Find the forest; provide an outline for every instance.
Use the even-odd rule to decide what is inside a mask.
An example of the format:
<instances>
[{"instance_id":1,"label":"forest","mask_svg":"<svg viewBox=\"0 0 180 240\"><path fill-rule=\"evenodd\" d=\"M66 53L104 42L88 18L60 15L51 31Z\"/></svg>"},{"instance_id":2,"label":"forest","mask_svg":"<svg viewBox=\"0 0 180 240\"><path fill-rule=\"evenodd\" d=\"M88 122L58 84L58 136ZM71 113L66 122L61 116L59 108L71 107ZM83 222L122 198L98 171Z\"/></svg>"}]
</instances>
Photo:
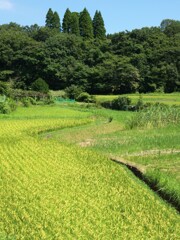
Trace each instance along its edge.
<instances>
[{"instance_id":1,"label":"forest","mask_svg":"<svg viewBox=\"0 0 180 240\"><path fill-rule=\"evenodd\" d=\"M71 11L67 9L62 19L56 11L49 9L45 18L45 26L39 26L36 24L29 26L22 26L13 22L6 24L0 25L0 81L9 83L15 89L31 90L35 81L40 79L46 82L50 89L55 90L63 90L73 85L82 89L91 94L113 94L159 92L163 92L168 93L180 91L180 21L169 19L163 19L159 26L153 27L147 27L111 34L106 34L105 24L101 12L96 10L93 20L85 7L80 13Z\"/></svg>"}]
</instances>

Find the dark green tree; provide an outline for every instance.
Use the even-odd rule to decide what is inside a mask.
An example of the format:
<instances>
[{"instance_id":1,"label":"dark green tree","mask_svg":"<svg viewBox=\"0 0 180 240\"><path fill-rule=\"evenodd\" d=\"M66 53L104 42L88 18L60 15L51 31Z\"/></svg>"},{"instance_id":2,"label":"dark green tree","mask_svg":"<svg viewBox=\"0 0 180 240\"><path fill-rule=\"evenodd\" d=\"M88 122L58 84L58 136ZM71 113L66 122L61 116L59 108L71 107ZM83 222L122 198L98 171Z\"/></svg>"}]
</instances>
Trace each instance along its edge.
<instances>
[{"instance_id":1,"label":"dark green tree","mask_svg":"<svg viewBox=\"0 0 180 240\"><path fill-rule=\"evenodd\" d=\"M58 13L55 11L53 17L53 29L57 29L59 32L61 29L60 18Z\"/></svg>"},{"instance_id":2,"label":"dark green tree","mask_svg":"<svg viewBox=\"0 0 180 240\"><path fill-rule=\"evenodd\" d=\"M70 33L74 34L78 36L80 35L79 22L79 14L77 12L73 12L71 15L70 31Z\"/></svg>"},{"instance_id":3,"label":"dark green tree","mask_svg":"<svg viewBox=\"0 0 180 240\"><path fill-rule=\"evenodd\" d=\"M50 7L46 15L46 27L53 28L54 16L54 14L51 8Z\"/></svg>"},{"instance_id":4,"label":"dark green tree","mask_svg":"<svg viewBox=\"0 0 180 240\"><path fill-rule=\"evenodd\" d=\"M100 39L104 39L106 34L105 26L104 25L104 21L103 19L100 11L96 11L93 19L93 27L94 37Z\"/></svg>"},{"instance_id":5,"label":"dark green tree","mask_svg":"<svg viewBox=\"0 0 180 240\"><path fill-rule=\"evenodd\" d=\"M47 27L51 29L55 29L60 31L61 26L60 22L60 18L57 12L53 12L51 8L50 8L47 13L46 18L46 27Z\"/></svg>"},{"instance_id":6,"label":"dark green tree","mask_svg":"<svg viewBox=\"0 0 180 240\"><path fill-rule=\"evenodd\" d=\"M48 85L43 79L39 78L33 82L31 86L32 90L44 93L48 93L49 89L49 86Z\"/></svg>"},{"instance_id":7,"label":"dark green tree","mask_svg":"<svg viewBox=\"0 0 180 240\"><path fill-rule=\"evenodd\" d=\"M65 12L62 24L63 32L66 33L70 33L71 23L71 10L70 12L69 8L67 8L66 12Z\"/></svg>"},{"instance_id":8,"label":"dark green tree","mask_svg":"<svg viewBox=\"0 0 180 240\"><path fill-rule=\"evenodd\" d=\"M84 10L80 13L79 24L80 31L80 35L86 39L92 39L93 37L93 29L92 20L89 13L85 7Z\"/></svg>"}]
</instances>

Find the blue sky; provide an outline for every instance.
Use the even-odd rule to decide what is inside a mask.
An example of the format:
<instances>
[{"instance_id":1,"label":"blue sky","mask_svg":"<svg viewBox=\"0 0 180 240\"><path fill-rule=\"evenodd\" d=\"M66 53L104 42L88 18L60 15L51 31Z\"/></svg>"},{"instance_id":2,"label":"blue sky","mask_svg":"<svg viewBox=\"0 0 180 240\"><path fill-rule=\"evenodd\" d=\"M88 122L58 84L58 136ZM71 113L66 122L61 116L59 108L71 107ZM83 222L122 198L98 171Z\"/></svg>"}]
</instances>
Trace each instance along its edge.
<instances>
[{"instance_id":1,"label":"blue sky","mask_svg":"<svg viewBox=\"0 0 180 240\"><path fill-rule=\"evenodd\" d=\"M180 0L41 0L43 1L35 0L0 0L0 24L15 22L21 25L30 25L36 23L42 27L45 23L45 17L47 12L49 8L59 13L61 20L62 20L65 11L68 7L72 11L81 12L85 6L87 8L92 18L96 10L100 10L104 19L106 29L108 33L113 33L127 30L130 31L133 29L138 28L155 26L159 26L162 20L167 18L171 19L180 20Z\"/></svg>"}]
</instances>

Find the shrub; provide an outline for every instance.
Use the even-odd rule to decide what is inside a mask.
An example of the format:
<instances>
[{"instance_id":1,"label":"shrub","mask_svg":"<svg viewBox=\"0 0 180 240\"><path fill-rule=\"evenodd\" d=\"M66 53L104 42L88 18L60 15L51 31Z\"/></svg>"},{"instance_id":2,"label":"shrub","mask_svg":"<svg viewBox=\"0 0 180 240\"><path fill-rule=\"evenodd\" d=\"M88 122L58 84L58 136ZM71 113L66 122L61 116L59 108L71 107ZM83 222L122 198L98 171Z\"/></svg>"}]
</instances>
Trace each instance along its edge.
<instances>
[{"instance_id":1,"label":"shrub","mask_svg":"<svg viewBox=\"0 0 180 240\"><path fill-rule=\"evenodd\" d=\"M128 110L129 106L130 106L131 102L130 98L126 97L118 97L118 98L113 100L112 103L112 108L116 110Z\"/></svg>"},{"instance_id":2,"label":"shrub","mask_svg":"<svg viewBox=\"0 0 180 240\"><path fill-rule=\"evenodd\" d=\"M31 104L30 100L27 96L27 98L22 98L21 101L24 107L29 107Z\"/></svg>"},{"instance_id":3,"label":"shrub","mask_svg":"<svg viewBox=\"0 0 180 240\"><path fill-rule=\"evenodd\" d=\"M112 109L112 101L105 101L101 103L101 105L102 107Z\"/></svg>"},{"instance_id":4,"label":"shrub","mask_svg":"<svg viewBox=\"0 0 180 240\"><path fill-rule=\"evenodd\" d=\"M43 79L39 78L34 82L33 82L31 86L32 90L37 91L43 93L48 93L49 91L49 86L48 85Z\"/></svg>"},{"instance_id":5,"label":"shrub","mask_svg":"<svg viewBox=\"0 0 180 240\"><path fill-rule=\"evenodd\" d=\"M140 111L138 110L142 110L145 106L143 102L142 96L140 96L135 106L135 110Z\"/></svg>"},{"instance_id":6,"label":"shrub","mask_svg":"<svg viewBox=\"0 0 180 240\"><path fill-rule=\"evenodd\" d=\"M95 97L92 96L86 92L82 92L77 98L76 100L80 102L93 103L97 102L95 101Z\"/></svg>"},{"instance_id":7,"label":"shrub","mask_svg":"<svg viewBox=\"0 0 180 240\"><path fill-rule=\"evenodd\" d=\"M0 113L5 114L9 114L11 111L11 109L8 103L6 102L2 102L4 103L0 103Z\"/></svg>"},{"instance_id":8,"label":"shrub","mask_svg":"<svg viewBox=\"0 0 180 240\"><path fill-rule=\"evenodd\" d=\"M8 95L9 91L7 83L1 82L0 80L0 95Z\"/></svg>"},{"instance_id":9,"label":"shrub","mask_svg":"<svg viewBox=\"0 0 180 240\"><path fill-rule=\"evenodd\" d=\"M15 111L17 108L17 102L12 99L8 99L8 101L7 101L9 106L11 110L11 111Z\"/></svg>"},{"instance_id":10,"label":"shrub","mask_svg":"<svg viewBox=\"0 0 180 240\"><path fill-rule=\"evenodd\" d=\"M66 88L65 90L66 94L67 97L71 99L75 99L75 101L78 97L83 91L84 90L80 87L75 85L71 85L71 86Z\"/></svg>"},{"instance_id":11,"label":"shrub","mask_svg":"<svg viewBox=\"0 0 180 240\"><path fill-rule=\"evenodd\" d=\"M13 111L15 111L17 107L17 103L13 100L12 99L8 99L4 102L0 103L0 113L4 114L8 114L12 112Z\"/></svg>"},{"instance_id":12,"label":"shrub","mask_svg":"<svg viewBox=\"0 0 180 240\"><path fill-rule=\"evenodd\" d=\"M33 105L37 105L37 103L36 99L35 99L32 97L28 97L29 103Z\"/></svg>"}]
</instances>

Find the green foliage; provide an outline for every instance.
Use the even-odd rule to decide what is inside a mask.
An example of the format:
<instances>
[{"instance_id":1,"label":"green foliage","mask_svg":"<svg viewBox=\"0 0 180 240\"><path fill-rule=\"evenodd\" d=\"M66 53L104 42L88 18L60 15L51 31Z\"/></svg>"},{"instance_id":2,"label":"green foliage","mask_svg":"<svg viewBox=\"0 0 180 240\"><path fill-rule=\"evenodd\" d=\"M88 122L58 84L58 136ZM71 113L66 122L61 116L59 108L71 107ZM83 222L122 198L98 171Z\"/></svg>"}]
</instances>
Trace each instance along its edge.
<instances>
[{"instance_id":1,"label":"green foliage","mask_svg":"<svg viewBox=\"0 0 180 240\"><path fill-rule=\"evenodd\" d=\"M65 13L64 16L62 26L64 34L65 33L70 33L71 25L71 10L70 12L69 8L67 8Z\"/></svg>"},{"instance_id":2,"label":"green foliage","mask_svg":"<svg viewBox=\"0 0 180 240\"><path fill-rule=\"evenodd\" d=\"M31 105L31 101L27 96L26 98L22 98L21 101L24 107L29 107Z\"/></svg>"},{"instance_id":3,"label":"green foliage","mask_svg":"<svg viewBox=\"0 0 180 240\"><path fill-rule=\"evenodd\" d=\"M46 27L51 28L53 28L54 14L51 8L50 7L46 15Z\"/></svg>"},{"instance_id":4,"label":"green foliage","mask_svg":"<svg viewBox=\"0 0 180 240\"><path fill-rule=\"evenodd\" d=\"M75 101L78 97L83 91L82 87L80 87L76 85L71 85L71 86L65 89L66 95L67 97L71 99L75 99Z\"/></svg>"},{"instance_id":5,"label":"green foliage","mask_svg":"<svg viewBox=\"0 0 180 240\"><path fill-rule=\"evenodd\" d=\"M57 12L55 10L53 18L53 29L57 29L55 30L59 31L61 30L60 18Z\"/></svg>"},{"instance_id":6,"label":"green foliage","mask_svg":"<svg viewBox=\"0 0 180 240\"><path fill-rule=\"evenodd\" d=\"M50 8L47 13L46 16L46 27L51 28L49 29L54 29L60 31L61 26L60 22L60 18L57 12L55 11L54 13L51 8Z\"/></svg>"},{"instance_id":7,"label":"green foliage","mask_svg":"<svg viewBox=\"0 0 180 240\"><path fill-rule=\"evenodd\" d=\"M119 96L118 98L113 100L112 103L112 109L119 110L128 110L129 106L130 106L131 102L130 98L126 97L121 97Z\"/></svg>"},{"instance_id":8,"label":"green foliage","mask_svg":"<svg viewBox=\"0 0 180 240\"><path fill-rule=\"evenodd\" d=\"M86 39L92 39L93 37L93 29L92 20L89 13L85 7L84 10L80 13L79 22L80 35Z\"/></svg>"},{"instance_id":9,"label":"green foliage","mask_svg":"<svg viewBox=\"0 0 180 240\"><path fill-rule=\"evenodd\" d=\"M48 85L43 79L39 78L37 80L33 82L31 86L32 90L44 93L48 93L49 89L49 86Z\"/></svg>"},{"instance_id":10,"label":"green foliage","mask_svg":"<svg viewBox=\"0 0 180 240\"><path fill-rule=\"evenodd\" d=\"M140 111L136 113L136 115L131 118L127 123L127 128L131 128L129 129L136 128L155 128L162 127L166 126L170 124L179 124L180 122L180 111L179 107L172 106L170 107L163 104L159 104L157 103Z\"/></svg>"},{"instance_id":11,"label":"green foliage","mask_svg":"<svg viewBox=\"0 0 180 240\"><path fill-rule=\"evenodd\" d=\"M103 19L100 11L96 11L93 19L93 27L94 37L100 39L105 39L106 29L105 31L104 21Z\"/></svg>"},{"instance_id":12,"label":"green foliage","mask_svg":"<svg viewBox=\"0 0 180 240\"><path fill-rule=\"evenodd\" d=\"M4 102L0 102L0 113L5 114L9 114L14 111L15 111L17 107L17 103L13 100L9 98Z\"/></svg>"},{"instance_id":13,"label":"green foliage","mask_svg":"<svg viewBox=\"0 0 180 240\"><path fill-rule=\"evenodd\" d=\"M7 83L3 82L0 81L0 95L8 95L9 90L8 87Z\"/></svg>"},{"instance_id":14,"label":"green foliage","mask_svg":"<svg viewBox=\"0 0 180 240\"><path fill-rule=\"evenodd\" d=\"M82 86L84 90L92 94L120 94L140 92L140 93L157 92L164 92L168 93L180 91L180 76L179 53L180 46L179 29L179 21L169 19L162 22L161 27L156 27L137 29L127 32L122 32L110 35L106 38L103 20L101 13L97 10L92 21L86 8L81 13L71 12L68 8L64 14L63 25L63 33L60 33L60 21L58 13L49 9L46 18L46 27L41 27L36 24L29 26L22 27L14 23L0 25L0 80L5 82L12 81L14 88L29 89L35 79L40 78L44 79L51 89L55 90L64 89L72 84Z\"/></svg>"},{"instance_id":15,"label":"green foliage","mask_svg":"<svg viewBox=\"0 0 180 240\"><path fill-rule=\"evenodd\" d=\"M123 110L128 111L126 110L131 110L131 99L127 97L123 97L119 96L119 97L114 99L111 101L105 101L100 104L103 106L103 107L112 109L117 110Z\"/></svg>"},{"instance_id":16,"label":"green foliage","mask_svg":"<svg viewBox=\"0 0 180 240\"><path fill-rule=\"evenodd\" d=\"M92 96L86 92L84 92L80 93L80 94L76 99L77 101L82 102L91 103L95 103L95 97Z\"/></svg>"},{"instance_id":17,"label":"green foliage","mask_svg":"<svg viewBox=\"0 0 180 240\"><path fill-rule=\"evenodd\" d=\"M70 33L73 34L74 34L78 36L80 35L79 22L79 14L75 12L71 13L71 18L70 29Z\"/></svg>"}]
</instances>

